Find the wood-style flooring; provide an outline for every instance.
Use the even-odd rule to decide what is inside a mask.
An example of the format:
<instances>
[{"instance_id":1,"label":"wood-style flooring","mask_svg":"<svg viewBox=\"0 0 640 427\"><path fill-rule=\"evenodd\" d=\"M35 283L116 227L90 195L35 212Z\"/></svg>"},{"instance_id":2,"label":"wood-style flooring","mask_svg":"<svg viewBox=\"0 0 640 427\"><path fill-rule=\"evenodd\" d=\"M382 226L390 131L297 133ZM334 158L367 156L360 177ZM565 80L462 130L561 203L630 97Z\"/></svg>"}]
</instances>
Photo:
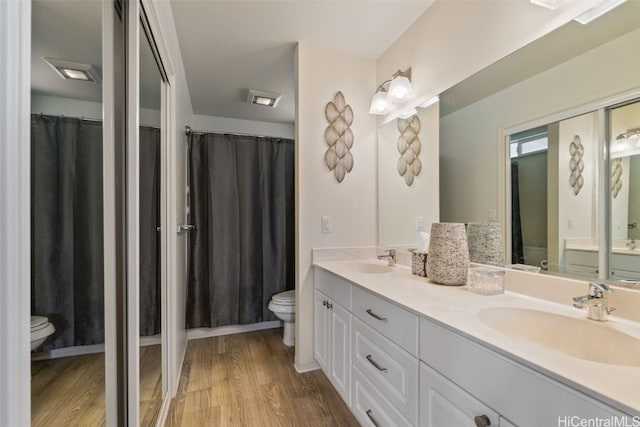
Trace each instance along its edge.
<instances>
[{"instance_id":1,"label":"wood-style flooring","mask_svg":"<svg viewBox=\"0 0 640 427\"><path fill-rule=\"evenodd\" d=\"M105 426L105 387L104 354L98 353L89 355L75 356L31 362L32 379L31 386L31 408L32 426L37 427L87 427ZM155 345L140 347L140 426L154 426L162 404L161 357L161 345Z\"/></svg>"},{"instance_id":2,"label":"wood-style flooring","mask_svg":"<svg viewBox=\"0 0 640 427\"><path fill-rule=\"evenodd\" d=\"M191 426L240 426L244 427L263 426L359 426L357 422L328 380L320 370L298 374L293 367L294 349L283 345L281 328L193 340L189 341L178 392L171 405L166 427Z\"/></svg>"}]
</instances>

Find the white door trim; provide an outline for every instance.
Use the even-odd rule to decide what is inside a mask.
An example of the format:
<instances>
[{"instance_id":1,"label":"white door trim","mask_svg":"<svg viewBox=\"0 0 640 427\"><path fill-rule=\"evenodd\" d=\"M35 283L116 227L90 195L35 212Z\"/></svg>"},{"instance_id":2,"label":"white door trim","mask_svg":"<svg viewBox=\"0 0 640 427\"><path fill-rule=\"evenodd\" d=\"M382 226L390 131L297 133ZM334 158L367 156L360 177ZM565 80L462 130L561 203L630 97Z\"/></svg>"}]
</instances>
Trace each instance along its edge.
<instances>
[{"instance_id":1,"label":"white door trim","mask_svg":"<svg viewBox=\"0 0 640 427\"><path fill-rule=\"evenodd\" d=\"M0 344L0 426L30 426L30 270L30 92L31 2L27 0L10 1L0 1L0 90L0 189Z\"/></svg>"}]
</instances>

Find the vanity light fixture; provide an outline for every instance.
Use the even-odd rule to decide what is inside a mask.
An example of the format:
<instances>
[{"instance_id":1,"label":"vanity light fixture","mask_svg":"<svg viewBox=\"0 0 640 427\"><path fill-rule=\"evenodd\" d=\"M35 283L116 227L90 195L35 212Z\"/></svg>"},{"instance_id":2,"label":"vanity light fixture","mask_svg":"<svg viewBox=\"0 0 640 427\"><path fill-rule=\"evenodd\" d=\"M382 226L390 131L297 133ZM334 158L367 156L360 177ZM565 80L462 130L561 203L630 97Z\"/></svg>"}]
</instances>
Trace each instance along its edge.
<instances>
[{"instance_id":1,"label":"vanity light fixture","mask_svg":"<svg viewBox=\"0 0 640 427\"><path fill-rule=\"evenodd\" d=\"M618 135L615 140L611 142L610 150L611 158L624 157L637 154L640 150L640 128L634 128Z\"/></svg>"},{"instance_id":2,"label":"vanity light fixture","mask_svg":"<svg viewBox=\"0 0 640 427\"><path fill-rule=\"evenodd\" d=\"M49 58L43 58L44 61L61 77L66 80L72 80L96 83L100 83L101 81L100 75L96 68L93 65Z\"/></svg>"},{"instance_id":3,"label":"vanity light fixture","mask_svg":"<svg viewBox=\"0 0 640 427\"><path fill-rule=\"evenodd\" d=\"M576 21L584 25L585 25L610 11L621 4L627 0L602 0L598 5L588 10L574 19Z\"/></svg>"},{"instance_id":4,"label":"vanity light fixture","mask_svg":"<svg viewBox=\"0 0 640 427\"><path fill-rule=\"evenodd\" d=\"M272 108L276 108L282 96L282 95L278 93L256 90L252 89L248 89L248 93L247 102L250 104L268 107Z\"/></svg>"},{"instance_id":5,"label":"vanity light fixture","mask_svg":"<svg viewBox=\"0 0 640 427\"><path fill-rule=\"evenodd\" d=\"M566 0L530 0L530 3L547 8L553 10L557 9L560 5L566 2Z\"/></svg>"},{"instance_id":6,"label":"vanity light fixture","mask_svg":"<svg viewBox=\"0 0 640 427\"><path fill-rule=\"evenodd\" d=\"M387 114L391 109L393 103L402 103L412 99L415 95L411 82L411 67L405 71L399 70L393 74L392 78L385 81L377 88L371 103L369 113L378 115Z\"/></svg>"}]
</instances>

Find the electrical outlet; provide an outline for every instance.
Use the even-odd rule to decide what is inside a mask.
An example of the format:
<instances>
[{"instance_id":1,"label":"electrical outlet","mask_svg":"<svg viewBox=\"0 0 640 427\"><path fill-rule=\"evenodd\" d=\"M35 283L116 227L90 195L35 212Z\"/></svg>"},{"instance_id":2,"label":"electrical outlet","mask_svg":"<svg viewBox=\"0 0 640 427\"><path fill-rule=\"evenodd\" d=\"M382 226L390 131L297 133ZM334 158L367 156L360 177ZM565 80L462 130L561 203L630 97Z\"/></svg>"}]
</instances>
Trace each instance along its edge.
<instances>
[{"instance_id":1,"label":"electrical outlet","mask_svg":"<svg viewBox=\"0 0 640 427\"><path fill-rule=\"evenodd\" d=\"M322 233L331 233L332 231L332 217L330 216L323 216L322 219Z\"/></svg>"},{"instance_id":2,"label":"electrical outlet","mask_svg":"<svg viewBox=\"0 0 640 427\"><path fill-rule=\"evenodd\" d=\"M497 211L494 209L490 209L488 212L488 220L491 221L497 221Z\"/></svg>"},{"instance_id":3,"label":"electrical outlet","mask_svg":"<svg viewBox=\"0 0 640 427\"><path fill-rule=\"evenodd\" d=\"M415 223L416 231L424 231L424 217L418 216L417 218L416 216Z\"/></svg>"}]
</instances>

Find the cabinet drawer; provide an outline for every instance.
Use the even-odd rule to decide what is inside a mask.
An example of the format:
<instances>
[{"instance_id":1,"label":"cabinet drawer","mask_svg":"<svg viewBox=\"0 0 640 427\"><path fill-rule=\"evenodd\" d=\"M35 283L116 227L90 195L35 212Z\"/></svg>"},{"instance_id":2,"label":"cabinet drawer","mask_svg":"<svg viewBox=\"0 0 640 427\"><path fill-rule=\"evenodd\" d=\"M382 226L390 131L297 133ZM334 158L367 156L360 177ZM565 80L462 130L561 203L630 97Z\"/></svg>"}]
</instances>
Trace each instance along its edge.
<instances>
[{"instance_id":1,"label":"cabinet drawer","mask_svg":"<svg viewBox=\"0 0 640 427\"><path fill-rule=\"evenodd\" d=\"M336 275L318 267L314 267L314 281L315 289L322 291L326 295L343 306L349 311L351 311L351 288L352 286L350 282Z\"/></svg>"},{"instance_id":2,"label":"cabinet drawer","mask_svg":"<svg viewBox=\"0 0 640 427\"><path fill-rule=\"evenodd\" d=\"M386 427L397 426L413 426L363 375L355 366L352 372L352 389L353 393L352 400L352 411L362 426Z\"/></svg>"},{"instance_id":3,"label":"cabinet drawer","mask_svg":"<svg viewBox=\"0 0 640 427\"><path fill-rule=\"evenodd\" d=\"M352 357L353 363L390 402L394 405L413 423L417 423L418 411L418 359L407 352L356 318L352 319L352 340Z\"/></svg>"},{"instance_id":4,"label":"cabinet drawer","mask_svg":"<svg viewBox=\"0 0 640 427\"><path fill-rule=\"evenodd\" d=\"M507 358L435 323L421 319L420 330L420 359L443 375L490 407L496 409L501 415L520 427L533 427L557 425L559 417L578 414L583 418L610 418L616 416L620 417L624 414L602 403L563 384Z\"/></svg>"},{"instance_id":5,"label":"cabinet drawer","mask_svg":"<svg viewBox=\"0 0 640 427\"><path fill-rule=\"evenodd\" d=\"M478 400L422 362L420 362L420 393L421 397L420 408L420 427L448 427L473 426L475 417L487 417L490 426L501 426L498 414Z\"/></svg>"},{"instance_id":6,"label":"cabinet drawer","mask_svg":"<svg viewBox=\"0 0 640 427\"><path fill-rule=\"evenodd\" d=\"M352 313L367 324L416 357L418 356L418 317L396 305L374 295L358 287L354 286L352 290Z\"/></svg>"}]
</instances>

